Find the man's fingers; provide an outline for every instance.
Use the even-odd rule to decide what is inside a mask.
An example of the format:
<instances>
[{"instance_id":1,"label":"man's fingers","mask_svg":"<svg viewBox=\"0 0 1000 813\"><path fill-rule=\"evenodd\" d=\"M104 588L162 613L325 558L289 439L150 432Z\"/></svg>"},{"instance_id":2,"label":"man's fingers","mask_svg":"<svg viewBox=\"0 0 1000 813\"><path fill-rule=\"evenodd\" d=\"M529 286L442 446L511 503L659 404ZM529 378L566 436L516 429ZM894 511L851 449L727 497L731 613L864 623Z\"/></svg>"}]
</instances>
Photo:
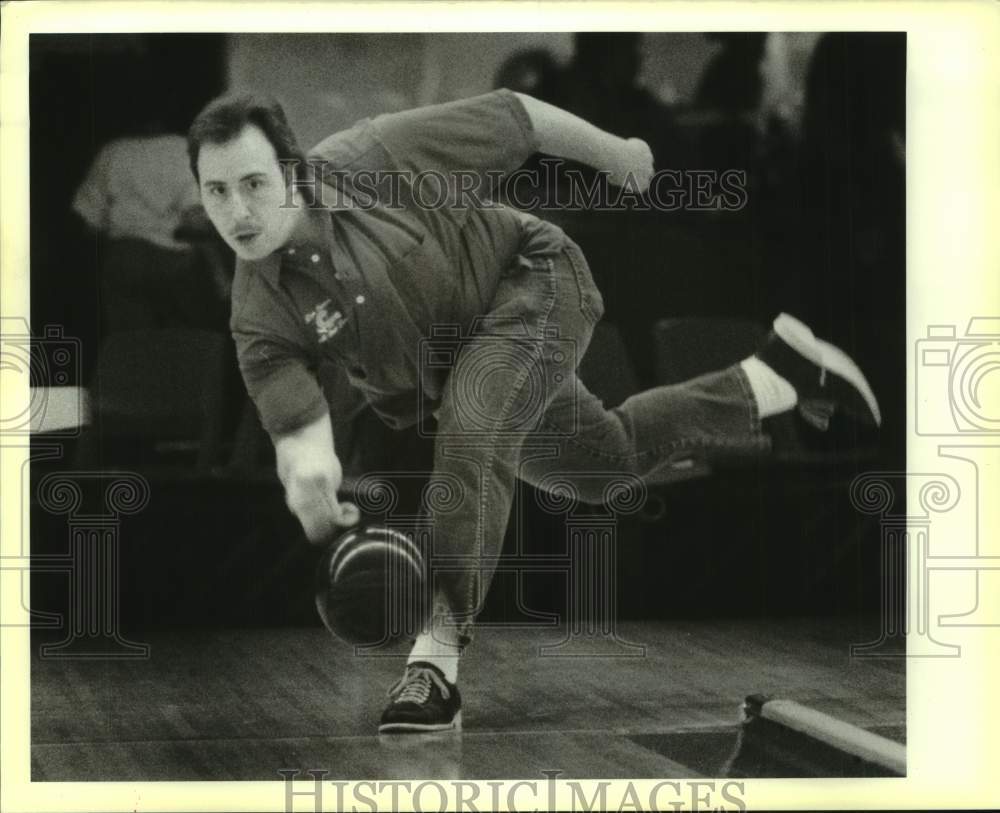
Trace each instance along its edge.
<instances>
[{"instance_id":1,"label":"man's fingers","mask_svg":"<svg viewBox=\"0 0 1000 813\"><path fill-rule=\"evenodd\" d=\"M654 174L654 164L652 152L648 144L640 138L630 138L619 152L616 167L610 170L610 179L612 184L636 192L642 193L647 190Z\"/></svg>"},{"instance_id":2,"label":"man's fingers","mask_svg":"<svg viewBox=\"0 0 1000 813\"><path fill-rule=\"evenodd\" d=\"M335 491L327 485L322 486L312 482L307 488L291 488L287 496L288 505L300 522L309 541L314 544L320 544L326 541L341 528L353 526L359 522L361 514L357 506L350 502L339 502Z\"/></svg>"},{"instance_id":3,"label":"man's fingers","mask_svg":"<svg viewBox=\"0 0 1000 813\"><path fill-rule=\"evenodd\" d=\"M358 523L360 519L361 515L359 508L353 503L349 502L343 502L339 504L340 512L340 516L338 520L338 524L344 527L349 527Z\"/></svg>"},{"instance_id":4,"label":"man's fingers","mask_svg":"<svg viewBox=\"0 0 1000 813\"><path fill-rule=\"evenodd\" d=\"M360 519L360 510L354 503L347 501L338 501L335 490L324 495L326 503L329 509L331 519L338 527L349 527L355 525Z\"/></svg>"},{"instance_id":5,"label":"man's fingers","mask_svg":"<svg viewBox=\"0 0 1000 813\"><path fill-rule=\"evenodd\" d=\"M630 139L635 153L635 178L639 186L639 191L645 191L648 187L652 177L654 169L654 165L652 152L648 144L643 139Z\"/></svg>"}]
</instances>

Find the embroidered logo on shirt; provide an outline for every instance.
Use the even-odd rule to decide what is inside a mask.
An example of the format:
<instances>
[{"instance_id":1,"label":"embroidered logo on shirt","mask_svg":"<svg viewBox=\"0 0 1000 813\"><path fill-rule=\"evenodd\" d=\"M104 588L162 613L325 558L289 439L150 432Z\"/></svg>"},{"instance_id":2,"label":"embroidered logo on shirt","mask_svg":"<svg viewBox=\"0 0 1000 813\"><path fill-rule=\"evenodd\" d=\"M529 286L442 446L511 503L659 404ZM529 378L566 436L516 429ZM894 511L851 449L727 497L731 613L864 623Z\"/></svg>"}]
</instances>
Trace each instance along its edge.
<instances>
[{"instance_id":1,"label":"embroidered logo on shirt","mask_svg":"<svg viewBox=\"0 0 1000 813\"><path fill-rule=\"evenodd\" d=\"M305 323L314 323L319 338L319 342L323 343L333 337L343 326L347 320L339 310L331 314L326 311L332 300L327 299L305 315Z\"/></svg>"}]
</instances>

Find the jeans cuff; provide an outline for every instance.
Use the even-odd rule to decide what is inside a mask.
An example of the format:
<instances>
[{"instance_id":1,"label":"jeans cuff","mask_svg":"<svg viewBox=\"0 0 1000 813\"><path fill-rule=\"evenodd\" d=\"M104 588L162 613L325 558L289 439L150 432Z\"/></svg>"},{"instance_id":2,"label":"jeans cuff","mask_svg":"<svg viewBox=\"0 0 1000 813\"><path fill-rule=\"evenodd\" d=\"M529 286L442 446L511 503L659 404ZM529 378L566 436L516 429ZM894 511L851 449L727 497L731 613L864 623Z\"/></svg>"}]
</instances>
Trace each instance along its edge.
<instances>
[{"instance_id":1,"label":"jeans cuff","mask_svg":"<svg viewBox=\"0 0 1000 813\"><path fill-rule=\"evenodd\" d=\"M739 385L748 409L750 428L751 435L759 435L763 434L762 424L759 407L753 394L749 378L743 368L740 364L734 364L731 369Z\"/></svg>"}]
</instances>

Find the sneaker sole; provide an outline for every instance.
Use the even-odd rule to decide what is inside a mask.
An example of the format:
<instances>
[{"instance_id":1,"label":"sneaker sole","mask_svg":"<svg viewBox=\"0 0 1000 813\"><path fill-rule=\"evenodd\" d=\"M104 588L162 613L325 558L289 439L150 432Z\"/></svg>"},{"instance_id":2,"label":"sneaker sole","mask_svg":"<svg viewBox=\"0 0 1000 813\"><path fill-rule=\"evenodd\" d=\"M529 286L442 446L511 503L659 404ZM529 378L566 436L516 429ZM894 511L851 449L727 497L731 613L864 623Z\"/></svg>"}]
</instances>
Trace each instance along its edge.
<instances>
[{"instance_id":1,"label":"sneaker sole","mask_svg":"<svg viewBox=\"0 0 1000 813\"><path fill-rule=\"evenodd\" d=\"M430 724L408 723L391 723L379 725L378 733L419 733L445 731L457 730L461 730L461 712L459 712L453 720L447 723Z\"/></svg>"},{"instance_id":2,"label":"sneaker sole","mask_svg":"<svg viewBox=\"0 0 1000 813\"><path fill-rule=\"evenodd\" d=\"M881 426L882 418L877 400L866 378L855 362L845 353L834 345L815 337L810 329L802 322L787 314L780 314L774 322L775 333L798 353L831 375L835 376L849 388L850 392L844 395L859 395L868 413L850 402L856 398L849 398L844 405L855 417L872 420L876 426Z\"/></svg>"},{"instance_id":3,"label":"sneaker sole","mask_svg":"<svg viewBox=\"0 0 1000 813\"><path fill-rule=\"evenodd\" d=\"M876 398L867 380L855 362L844 352L830 343L817 339L824 361L823 366L832 374L840 378L856 392L860 394L869 413L869 417L873 420L876 426L881 426L882 420L880 409Z\"/></svg>"}]
</instances>

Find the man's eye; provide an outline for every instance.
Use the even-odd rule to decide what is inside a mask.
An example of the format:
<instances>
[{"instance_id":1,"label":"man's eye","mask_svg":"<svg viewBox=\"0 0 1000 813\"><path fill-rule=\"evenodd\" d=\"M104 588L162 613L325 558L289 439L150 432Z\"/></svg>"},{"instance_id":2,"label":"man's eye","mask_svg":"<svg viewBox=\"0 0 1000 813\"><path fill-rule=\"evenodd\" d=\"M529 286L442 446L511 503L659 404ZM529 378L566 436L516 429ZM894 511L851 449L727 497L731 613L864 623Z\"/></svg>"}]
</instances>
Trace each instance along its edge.
<instances>
[{"instance_id":1,"label":"man's eye","mask_svg":"<svg viewBox=\"0 0 1000 813\"><path fill-rule=\"evenodd\" d=\"M215 197L223 197L225 193L225 189L221 187L213 187L209 189L209 194Z\"/></svg>"},{"instance_id":2,"label":"man's eye","mask_svg":"<svg viewBox=\"0 0 1000 813\"><path fill-rule=\"evenodd\" d=\"M265 182L261 179L253 179L249 181L250 190L257 191L261 189L265 186Z\"/></svg>"}]
</instances>

